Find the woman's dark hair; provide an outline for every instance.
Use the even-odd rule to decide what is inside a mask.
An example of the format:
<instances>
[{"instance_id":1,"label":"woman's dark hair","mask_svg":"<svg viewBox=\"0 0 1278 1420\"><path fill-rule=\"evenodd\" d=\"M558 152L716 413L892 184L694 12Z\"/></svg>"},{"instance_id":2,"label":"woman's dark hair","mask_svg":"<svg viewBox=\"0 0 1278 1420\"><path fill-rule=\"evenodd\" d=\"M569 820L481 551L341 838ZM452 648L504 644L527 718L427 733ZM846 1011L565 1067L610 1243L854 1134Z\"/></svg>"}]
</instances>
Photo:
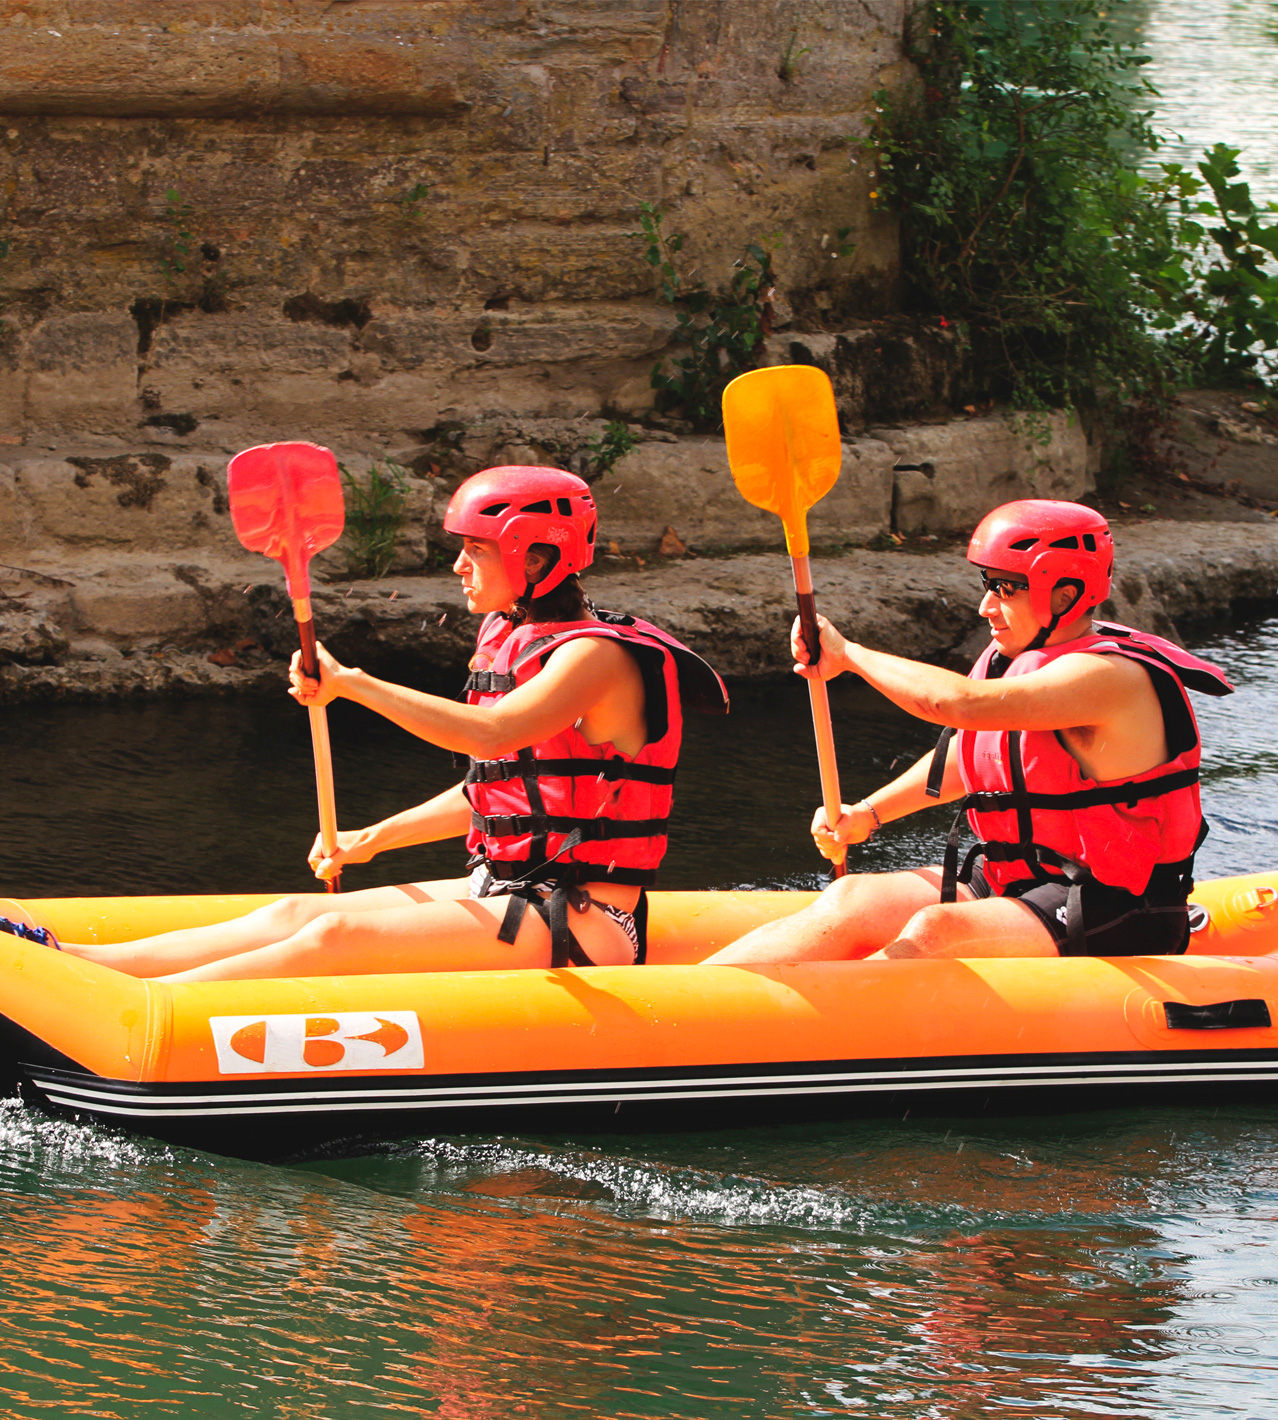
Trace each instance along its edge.
<instances>
[{"instance_id":1,"label":"woman's dark hair","mask_svg":"<svg viewBox=\"0 0 1278 1420\"><path fill-rule=\"evenodd\" d=\"M527 623L551 623L589 620L593 619L593 609L575 573L571 573L543 597L524 595L516 599L508 618L517 626ZM540 555L546 562L545 572L552 570L559 560L559 549L549 544L538 543L530 546L528 555Z\"/></svg>"}]
</instances>

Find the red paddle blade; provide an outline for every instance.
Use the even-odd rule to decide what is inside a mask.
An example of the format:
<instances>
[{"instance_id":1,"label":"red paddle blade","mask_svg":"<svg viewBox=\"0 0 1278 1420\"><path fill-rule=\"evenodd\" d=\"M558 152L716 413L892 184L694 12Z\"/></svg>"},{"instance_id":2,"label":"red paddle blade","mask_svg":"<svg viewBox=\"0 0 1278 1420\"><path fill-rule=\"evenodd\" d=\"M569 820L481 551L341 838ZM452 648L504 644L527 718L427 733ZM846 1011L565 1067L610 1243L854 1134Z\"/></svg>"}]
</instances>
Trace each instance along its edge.
<instances>
[{"instance_id":1,"label":"red paddle blade","mask_svg":"<svg viewBox=\"0 0 1278 1420\"><path fill-rule=\"evenodd\" d=\"M311 557L336 542L344 527L344 505L340 477L335 457L329 449L307 442L284 442L253 447L236 455L228 465L228 492L232 522L240 542L249 550L258 551L284 564L289 594L294 599L310 596L308 565Z\"/></svg>"}]
</instances>

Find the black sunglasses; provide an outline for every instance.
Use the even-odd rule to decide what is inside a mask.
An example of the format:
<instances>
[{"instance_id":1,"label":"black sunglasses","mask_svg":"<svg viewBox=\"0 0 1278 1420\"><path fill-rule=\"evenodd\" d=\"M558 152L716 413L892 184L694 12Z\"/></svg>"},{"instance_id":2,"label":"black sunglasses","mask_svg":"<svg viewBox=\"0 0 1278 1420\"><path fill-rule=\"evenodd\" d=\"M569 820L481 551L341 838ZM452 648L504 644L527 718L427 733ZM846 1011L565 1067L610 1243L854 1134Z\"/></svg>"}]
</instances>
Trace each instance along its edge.
<instances>
[{"instance_id":1,"label":"black sunglasses","mask_svg":"<svg viewBox=\"0 0 1278 1420\"><path fill-rule=\"evenodd\" d=\"M1004 577L993 577L984 569L980 569L980 575L983 586L986 592L991 592L1001 600L1008 600L1019 592L1028 590L1029 586L1028 582L1020 581Z\"/></svg>"}]
</instances>

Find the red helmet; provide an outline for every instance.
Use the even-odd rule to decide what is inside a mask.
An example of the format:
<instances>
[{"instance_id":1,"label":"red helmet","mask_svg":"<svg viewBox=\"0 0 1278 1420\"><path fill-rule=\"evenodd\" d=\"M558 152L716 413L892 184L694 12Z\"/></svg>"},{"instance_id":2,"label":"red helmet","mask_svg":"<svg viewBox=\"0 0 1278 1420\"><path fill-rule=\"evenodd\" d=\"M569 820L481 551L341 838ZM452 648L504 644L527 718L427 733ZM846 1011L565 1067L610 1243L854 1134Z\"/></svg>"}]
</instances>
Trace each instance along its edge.
<instances>
[{"instance_id":1,"label":"red helmet","mask_svg":"<svg viewBox=\"0 0 1278 1420\"><path fill-rule=\"evenodd\" d=\"M1060 585L1074 585L1080 593L1064 615L1068 623L1098 606L1109 594L1113 564L1113 541L1107 522L1099 513L1073 502L1050 500L1020 500L996 508L981 521L970 541L966 559L980 567L1020 574L1029 582L1031 609L1041 627L1055 627L1056 620L1051 609L1051 593Z\"/></svg>"},{"instance_id":2,"label":"red helmet","mask_svg":"<svg viewBox=\"0 0 1278 1420\"><path fill-rule=\"evenodd\" d=\"M536 466L503 466L481 471L462 483L453 495L444 518L444 530L457 535L489 539L497 543L510 583L523 595L528 588L525 567L525 552L535 543L549 544L559 549L559 560L535 585L537 596L545 595L572 573L582 572L593 560L597 518L594 501L586 482L566 471Z\"/></svg>"}]
</instances>

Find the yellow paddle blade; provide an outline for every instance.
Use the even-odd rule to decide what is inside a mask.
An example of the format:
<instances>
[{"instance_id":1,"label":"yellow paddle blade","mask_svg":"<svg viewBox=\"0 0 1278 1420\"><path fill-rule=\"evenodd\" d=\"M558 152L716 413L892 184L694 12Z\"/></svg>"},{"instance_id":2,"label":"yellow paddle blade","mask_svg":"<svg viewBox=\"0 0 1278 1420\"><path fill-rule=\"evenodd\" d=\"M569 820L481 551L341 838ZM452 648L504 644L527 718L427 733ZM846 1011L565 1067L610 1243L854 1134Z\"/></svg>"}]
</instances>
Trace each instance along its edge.
<instances>
[{"instance_id":1,"label":"yellow paddle blade","mask_svg":"<svg viewBox=\"0 0 1278 1420\"><path fill-rule=\"evenodd\" d=\"M841 462L841 443L832 385L824 372L812 366L790 365L761 368L736 377L725 389L722 402L727 450L733 477L742 496L752 504L782 517L789 554L802 557L808 553L806 513L837 481Z\"/></svg>"}]
</instances>

